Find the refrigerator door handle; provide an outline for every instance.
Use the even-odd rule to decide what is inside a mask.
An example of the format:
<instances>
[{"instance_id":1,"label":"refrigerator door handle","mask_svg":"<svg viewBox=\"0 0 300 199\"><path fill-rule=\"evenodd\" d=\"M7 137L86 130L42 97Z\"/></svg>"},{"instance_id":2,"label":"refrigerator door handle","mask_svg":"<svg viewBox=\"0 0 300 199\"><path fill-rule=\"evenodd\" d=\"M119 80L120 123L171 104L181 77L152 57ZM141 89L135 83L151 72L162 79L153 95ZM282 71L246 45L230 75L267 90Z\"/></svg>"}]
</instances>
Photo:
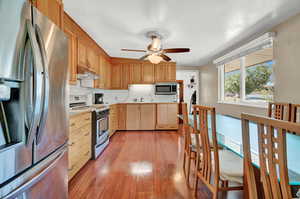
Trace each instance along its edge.
<instances>
[{"instance_id":1,"label":"refrigerator door handle","mask_svg":"<svg viewBox=\"0 0 300 199\"><path fill-rule=\"evenodd\" d=\"M62 150L59 155L57 155L53 161L47 166L35 176L28 181L23 184L7 195L2 198L4 199L13 199L23 192L27 190L31 187L35 185L38 182L54 168L57 163L63 156L67 150L66 148Z\"/></svg>"},{"instance_id":2,"label":"refrigerator door handle","mask_svg":"<svg viewBox=\"0 0 300 199\"><path fill-rule=\"evenodd\" d=\"M38 25L36 23L35 27L37 39L39 46L43 64L43 72L44 70L43 77L43 101L42 108L41 119L38 130L37 139L37 144L39 144L43 135L45 125L48 112L49 104L49 79L48 66L48 62L46 53L45 44L42 37L41 31Z\"/></svg>"},{"instance_id":3,"label":"refrigerator door handle","mask_svg":"<svg viewBox=\"0 0 300 199\"><path fill-rule=\"evenodd\" d=\"M42 75L43 73L41 56L40 54L38 45L34 31L30 20L26 20L26 25L28 33L29 40L31 44L32 52L33 52L34 68L35 73L34 74L34 79L33 104L33 108L32 121L29 125L29 128L28 137L25 144L29 145L31 144L35 136L36 132L40 119L41 115L41 111L42 89ZM25 104L27 100L31 100L26 97L25 102Z\"/></svg>"}]
</instances>

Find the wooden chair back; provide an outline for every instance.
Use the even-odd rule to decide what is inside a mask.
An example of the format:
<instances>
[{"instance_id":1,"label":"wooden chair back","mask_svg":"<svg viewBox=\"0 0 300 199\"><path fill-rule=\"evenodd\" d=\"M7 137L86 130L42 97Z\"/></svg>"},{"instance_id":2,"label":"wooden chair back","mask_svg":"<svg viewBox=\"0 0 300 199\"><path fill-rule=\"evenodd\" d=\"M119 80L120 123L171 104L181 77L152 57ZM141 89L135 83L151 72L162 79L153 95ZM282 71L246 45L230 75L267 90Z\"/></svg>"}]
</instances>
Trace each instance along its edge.
<instances>
[{"instance_id":1,"label":"wooden chair back","mask_svg":"<svg viewBox=\"0 0 300 199\"><path fill-rule=\"evenodd\" d=\"M291 109L290 108L290 104L288 103L270 102L269 101L268 108L268 117L280 120L283 120L290 121L290 114Z\"/></svg>"},{"instance_id":2,"label":"wooden chair back","mask_svg":"<svg viewBox=\"0 0 300 199\"><path fill-rule=\"evenodd\" d=\"M211 107L195 105L193 106L194 128L196 134L197 134L196 138L197 149L197 153L200 161L196 164L199 164L199 170L201 174L202 181L208 186L208 188L212 189L218 185L219 185L219 177L220 173L219 168L219 159L217 139L216 128L216 112L214 107Z\"/></svg>"},{"instance_id":3,"label":"wooden chair back","mask_svg":"<svg viewBox=\"0 0 300 199\"><path fill-rule=\"evenodd\" d=\"M300 104L292 104L291 107L291 120L290 120L291 122L300 123Z\"/></svg>"},{"instance_id":4,"label":"wooden chair back","mask_svg":"<svg viewBox=\"0 0 300 199\"><path fill-rule=\"evenodd\" d=\"M259 154L260 174L264 192L265 198L272 199L285 199L292 198L291 193L291 189L289 185L289 181L287 164L286 141L286 132L294 132L300 135L300 124L293 123L291 122L264 117L246 114L242 114L243 149L244 153L244 161L245 179L246 179L249 192L249 198L254 199L258 199L257 189L251 157L249 129L249 122L253 122L257 124L258 136Z\"/></svg>"},{"instance_id":5,"label":"wooden chair back","mask_svg":"<svg viewBox=\"0 0 300 199\"><path fill-rule=\"evenodd\" d=\"M190 129L188 116L187 103L181 103L181 107L183 119L183 125L184 139L184 143L185 141L184 146L185 150L188 150L191 144L191 133Z\"/></svg>"}]
</instances>

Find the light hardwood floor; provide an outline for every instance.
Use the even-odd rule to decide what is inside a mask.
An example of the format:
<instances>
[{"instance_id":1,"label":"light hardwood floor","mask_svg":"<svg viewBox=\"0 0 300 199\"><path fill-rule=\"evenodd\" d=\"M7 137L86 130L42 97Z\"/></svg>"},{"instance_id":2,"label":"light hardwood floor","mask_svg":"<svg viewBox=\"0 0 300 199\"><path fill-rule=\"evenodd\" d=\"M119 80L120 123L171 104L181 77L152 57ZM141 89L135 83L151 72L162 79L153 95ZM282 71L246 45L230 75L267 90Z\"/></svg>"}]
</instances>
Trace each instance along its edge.
<instances>
[{"instance_id":1,"label":"light hardwood floor","mask_svg":"<svg viewBox=\"0 0 300 199\"><path fill-rule=\"evenodd\" d=\"M72 179L69 185L69 198L72 199L162 199L186 199L193 198L192 192L187 186L183 172L182 165L183 143L183 138L180 131L125 131L114 134L108 147L100 157L96 161L92 160ZM199 185L197 198L206 199L212 196L204 185ZM235 196L230 198L241 198Z\"/></svg>"}]
</instances>

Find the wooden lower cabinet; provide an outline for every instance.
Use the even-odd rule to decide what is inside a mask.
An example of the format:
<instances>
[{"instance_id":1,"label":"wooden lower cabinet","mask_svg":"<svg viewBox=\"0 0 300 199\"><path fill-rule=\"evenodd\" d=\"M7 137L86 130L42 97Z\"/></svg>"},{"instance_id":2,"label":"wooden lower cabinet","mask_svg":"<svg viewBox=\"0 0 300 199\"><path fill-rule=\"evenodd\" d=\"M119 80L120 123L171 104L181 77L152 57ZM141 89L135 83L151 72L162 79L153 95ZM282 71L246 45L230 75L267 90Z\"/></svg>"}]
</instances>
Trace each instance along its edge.
<instances>
[{"instance_id":1,"label":"wooden lower cabinet","mask_svg":"<svg viewBox=\"0 0 300 199\"><path fill-rule=\"evenodd\" d=\"M127 108L126 104L118 104L117 108L118 116L118 130L126 130L127 128L126 122L127 114Z\"/></svg>"},{"instance_id":2,"label":"wooden lower cabinet","mask_svg":"<svg viewBox=\"0 0 300 199\"><path fill-rule=\"evenodd\" d=\"M177 120L178 112L178 103L162 103L164 104L156 103L125 103L123 104L118 104L110 105L109 127L110 131L110 137L116 130L173 130L178 129L178 118Z\"/></svg>"},{"instance_id":3,"label":"wooden lower cabinet","mask_svg":"<svg viewBox=\"0 0 300 199\"><path fill-rule=\"evenodd\" d=\"M112 136L117 129L118 131L118 105L116 104L112 104L114 105L110 105L109 123L109 136Z\"/></svg>"},{"instance_id":4,"label":"wooden lower cabinet","mask_svg":"<svg viewBox=\"0 0 300 199\"><path fill-rule=\"evenodd\" d=\"M160 130L169 129L178 129L178 122L177 118L178 112L178 104L175 103L171 104L163 104L163 106L161 106L161 104L150 103L148 104L127 104L127 108L126 129L129 130L149 130L162 129ZM163 114L167 114L168 115L163 117ZM159 110L161 115L156 111Z\"/></svg>"},{"instance_id":5,"label":"wooden lower cabinet","mask_svg":"<svg viewBox=\"0 0 300 199\"><path fill-rule=\"evenodd\" d=\"M157 104L157 114L156 129L178 129L178 104L176 103L166 103L164 104Z\"/></svg>"},{"instance_id":6,"label":"wooden lower cabinet","mask_svg":"<svg viewBox=\"0 0 300 199\"><path fill-rule=\"evenodd\" d=\"M138 104L127 104L127 110L126 125L126 129L129 130L140 130L140 105Z\"/></svg>"},{"instance_id":7,"label":"wooden lower cabinet","mask_svg":"<svg viewBox=\"0 0 300 199\"><path fill-rule=\"evenodd\" d=\"M143 130L154 130L156 125L156 105L154 104L142 104L144 105L140 105L140 129Z\"/></svg>"},{"instance_id":8,"label":"wooden lower cabinet","mask_svg":"<svg viewBox=\"0 0 300 199\"><path fill-rule=\"evenodd\" d=\"M91 114L89 111L88 113L84 113L72 116L70 119L70 123L69 146L68 156L69 156L68 168L68 172L69 180L86 164L91 157Z\"/></svg>"}]
</instances>

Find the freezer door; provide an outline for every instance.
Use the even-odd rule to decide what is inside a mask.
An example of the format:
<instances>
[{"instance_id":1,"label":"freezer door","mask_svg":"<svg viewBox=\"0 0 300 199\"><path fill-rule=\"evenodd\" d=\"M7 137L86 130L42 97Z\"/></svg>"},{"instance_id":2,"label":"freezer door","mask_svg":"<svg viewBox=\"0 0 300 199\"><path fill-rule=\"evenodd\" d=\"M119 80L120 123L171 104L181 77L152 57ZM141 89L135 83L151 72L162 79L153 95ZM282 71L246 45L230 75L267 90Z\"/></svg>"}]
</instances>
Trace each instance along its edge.
<instances>
[{"instance_id":1,"label":"freezer door","mask_svg":"<svg viewBox=\"0 0 300 199\"><path fill-rule=\"evenodd\" d=\"M67 171L68 163L67 148L63 147L55 153L48 157L37 165L10 183L0 189L0 198L9 199L68 199L68 178Z\"/></svg>"},{"instance_id":2,"label":"freezer door","mask_svg":"<svg viewBox=\"0 0 300 199\"><path fill-rule=\"evenodd\" d=\"M23 78L22 69L19 65L21 52L20 51L24 45L25 39L25 19L31 19L31 11L29 3L26 3L26 0L1 0L0 3L0 25L1 23L0 36L0 79L17 80L22 80Z\"/></svg>"},{"instance_id":3,"label":"freezer door","mask_svg":"<svg viewBox=\"0 0 300 199\"><path fill-rule=\"evenodd\" d=\"M2 123L5 128L5 144L1 145L0 150L0 183L1 185L8 182L17 175L19 175L31 166L33 161L33 141L35 137L38 125L40 121L42 89L41 82L43 74L41 69L42 65L41 57L33 26L32 27L32 20L24 18L22 29L11 29L11 34L17 36L13 31L21 31L17 34L26 36L19 47L19 67L24 71L24 80L20 83L16 83L16 86L10 88L10 98L1 103L1 111ZM18 4L23 1L18 1L0 0L0 13L4 12L8 14L8 16L3 16L8 22L12 19L7 18L12 13L14 13L16 7L19 8L19 12L31 12L30 6L24 2L20 5ZM0 69L4 68L8 65L0 65ZM0 29L1 33L7 30ZM18 18L22 17L21 13ZM3 47L2 42L0 47ZM24 10L21 10L21 6Z\"/></svg>"},{"instance_id":4,"label":"freezer door","mask_svg":"<svg viewBox=\"0 0 300 199\"><path fill-rule=\"evenodd\" d=\"M67 86L68 72L68 41L63 32L53 23L46 17L40 13L37 9L33 8L33 20L36 32L37 39L39 43L45 69L44 68L45 73L43 99L43 108L41 120L38 131L37 138L37 142L34 159L34 163L39 161L54 151L63 144L67 142L68 136L68 92Z\"/></svg>"}]
</instances>

